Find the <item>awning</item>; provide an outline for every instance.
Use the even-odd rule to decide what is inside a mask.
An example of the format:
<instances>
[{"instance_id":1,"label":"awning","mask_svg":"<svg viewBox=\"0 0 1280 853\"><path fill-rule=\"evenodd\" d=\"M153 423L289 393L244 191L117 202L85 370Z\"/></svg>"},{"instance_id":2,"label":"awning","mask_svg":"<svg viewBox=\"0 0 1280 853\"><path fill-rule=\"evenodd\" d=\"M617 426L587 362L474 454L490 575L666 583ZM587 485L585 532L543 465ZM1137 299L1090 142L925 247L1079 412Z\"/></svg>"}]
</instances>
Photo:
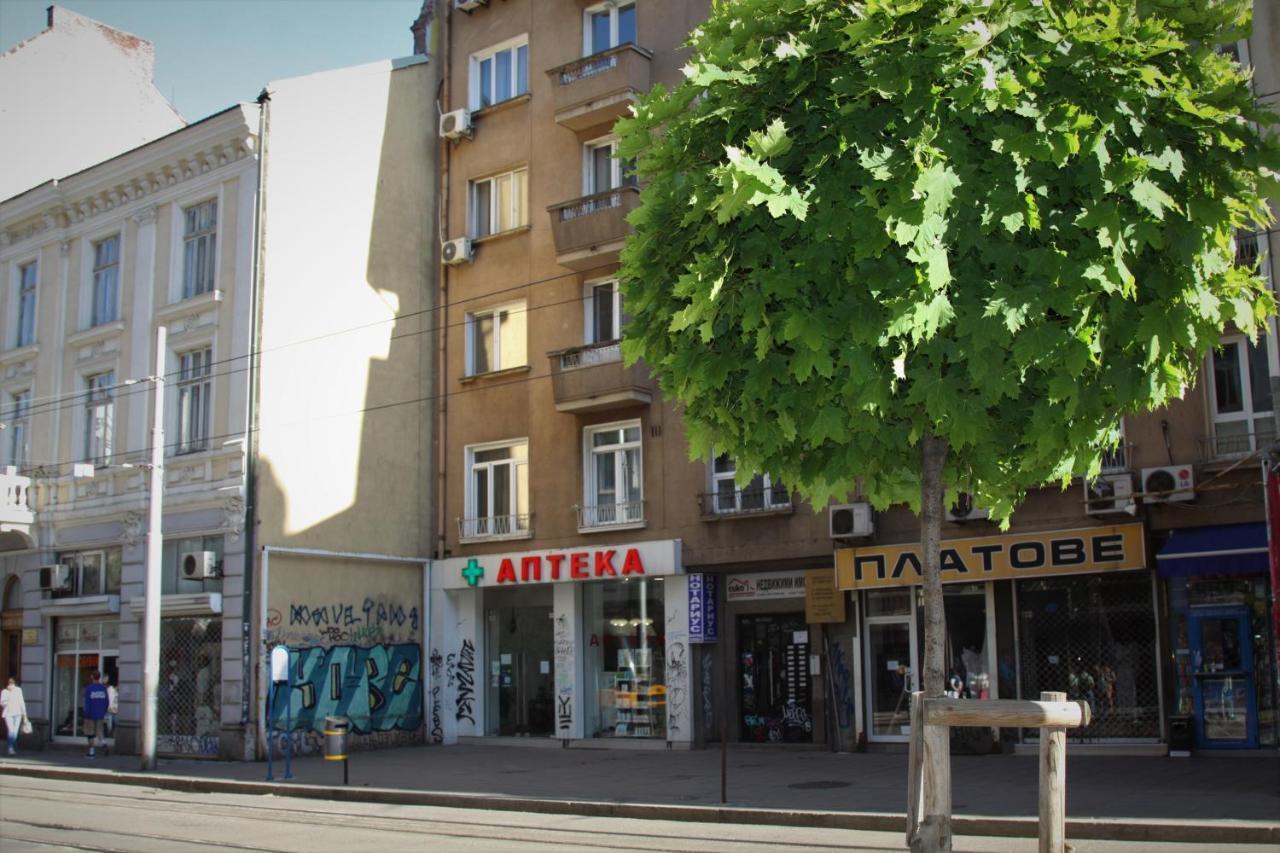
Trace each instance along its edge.
<instances>
[{"instance_id":1,"label":"awning","mask_svg":"<svg viewBox=\"0 0 1280 853\"><path fill-rule=\"evenodd\" d=\"M1264 523L1223 525L1175 530L1157 556L1157 574L1162 577L1178 577L1253 574L1266 574L1268 570L1268 541Z\"/></svg>"}]
</instances>

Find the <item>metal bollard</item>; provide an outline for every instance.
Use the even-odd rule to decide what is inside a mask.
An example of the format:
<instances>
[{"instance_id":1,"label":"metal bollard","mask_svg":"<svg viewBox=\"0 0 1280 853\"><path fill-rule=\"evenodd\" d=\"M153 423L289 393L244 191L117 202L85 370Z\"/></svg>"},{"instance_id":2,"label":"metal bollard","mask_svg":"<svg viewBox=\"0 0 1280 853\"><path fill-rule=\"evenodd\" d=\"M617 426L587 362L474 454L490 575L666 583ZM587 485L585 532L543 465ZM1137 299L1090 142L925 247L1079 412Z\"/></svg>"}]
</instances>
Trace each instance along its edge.
<instances>
[{"instance_id":1,"label":"metal bollard","mask_svg":"<svg viewBox=\"0 0 1280 853\"><path fill-rule=\"evenodd\" d=\"M324 757L326 761L343 761L343 784L348 785L347 742L351 724L349 718L338 716L325 716L324 736L325 752Z\"/></svg>"}]
</instances>

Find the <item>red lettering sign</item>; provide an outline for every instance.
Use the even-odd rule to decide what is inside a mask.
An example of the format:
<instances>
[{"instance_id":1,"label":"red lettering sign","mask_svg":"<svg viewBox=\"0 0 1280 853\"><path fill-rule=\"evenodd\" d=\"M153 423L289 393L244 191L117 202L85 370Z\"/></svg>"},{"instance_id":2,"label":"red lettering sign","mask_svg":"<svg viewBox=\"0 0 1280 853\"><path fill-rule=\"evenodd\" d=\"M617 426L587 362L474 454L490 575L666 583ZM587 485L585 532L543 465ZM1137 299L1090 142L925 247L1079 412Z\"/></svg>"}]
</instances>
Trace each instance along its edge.
<instances>
[{"instance_id":1,"label":"red lettering sign","mask_svg":"<svg viewBox=\"0 0 1280 853\"><path fill-rule=\"evenodd\" d=\"M550 568L550 576L552 581L560 580L560 565L564 558L564 554L553 554L548 554L546 558Z\"/></svg>"},{"instance_id":2,"label":"red lettering sign","mask_svg":"<svg viewBox=\"0 0 1280 853\"><path fill-rule=\"evenodd\" d=\"M616 571L612 561L615 551L611 550L595 552L595 577L599 578L607 574L611 576L616 576Z\"/></svg>"},{"instance_id":3,"label":"red lettering sign","mask_svg":"<svg viewBox=\"0 0 1280 853\"><path fill-rule=\"evenodd\" d=\"M541 570L542 572L541 559L539 556L526 556L521 559L521 581L541 581Z\"/></svg>"},{"instance_id":4,"label":"red lettering sign","mask_svg":"<svg viewBox=\"0 0 1280 853\"><path fill-rule=\"evenodd\" d=\"M637 549L629 548L626 553L622 570L622 575L635 574L645 574L644 568L641 557Z\"/></svg>"},{"instance_id":5,"label":"red lettering sign","mask_svg":"<svg viewBox=\"0 0 1280 853\"><path fill-rule=\"evenodd\" d=\"M570 573L572 578L577 579L585 579L589 577L587 570L588 566L588 554L584 552L576 552L570 555Z\"/></svg>"},{"instance_id":6,"label":"red lettering sign","mask_svg":"<svg viewBox=\"0 0 1280 853\"><path fill-rule=\"evenodd\" d=\"M497 579L497 584L510 583L516 583L516 577L513 563L510 558L504 558L501 562Z\"/></svg>"}]
</instances>

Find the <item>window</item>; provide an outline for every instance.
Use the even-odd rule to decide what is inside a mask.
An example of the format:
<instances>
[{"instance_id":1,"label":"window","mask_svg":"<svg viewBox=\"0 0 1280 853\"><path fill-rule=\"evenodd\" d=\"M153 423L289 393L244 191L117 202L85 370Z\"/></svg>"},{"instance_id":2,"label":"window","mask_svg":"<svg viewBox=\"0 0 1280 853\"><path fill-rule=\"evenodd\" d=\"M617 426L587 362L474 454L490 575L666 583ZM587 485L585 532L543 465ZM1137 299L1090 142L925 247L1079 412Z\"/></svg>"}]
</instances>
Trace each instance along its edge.
<instances>
[{"instance_id":1,"label":"window","mask_svg":"<svg viewBox=\"0 0 1280 853\"><path fill-rule=\"evenodd\" d=\"M120 591L122 556L121 548L104 550L67 552L57 553L56 562L71 567L74 587L71 596L118 595Z\"/></svg>"},{"instance_id":2,"label":"window","mask_svg":"<svg viewBox=\"0 0 1280 853\"><path fill-rule=\"evenodd\" d=\"M210 347L199 350L184 353L179 356L178 400L178 453L188 453L206 449L209 431L210 409L209 403L211 387L210 372L212 360Z\"/></svg>"},{"instance_id":3,"label":"window","mask_svg":"<svg viewBox=\"0 0 1280 853\"><path fill-rule=\"evenodd\" d=\"M756 474L746 487L739 489L736 484L736 461L727 454L720 454L712 460L712 492L710 496L712 512L716 514L762 511L774 509L791 507L790 491L784 486L772 483L768 474Z\"/></svg>"},{"instance_id":4,"label":"window","mask_svg":"<svg viewBox=\"0 0 1280 853\"><path fill-rule=\"evenodd\" d=\"M90 325L95 326L118 320L120 243L119 235L115 235L93 244L93 269L91 314Z\"/></svg>"},{"instance_id":5,"label":"window","mask_svg":"<svg viewBox=\"0 0 1280 853\"><path fill-rule=\"evenodd\" d=\"M1267 445L1275 435L1266 346L1264 342L1255 345L1243 337L1227 338L1213 355L1212 385L1213 444L1214 456L1225 456L1247 454Z\"/></svg>"},{"instance_id":6,"label":"window","mask_svg":"<svg viewBox=\"0 0 1280 853\"><path fill-rule=\"evenodd\" d=\"M184 240L183 299L188 298L214 290L215 269L217 206L216 199L184 209Z\"/></svg>"},{"instance_id":7,"label":"window","mask_svg":"<svg viewBox=\"0 0 1280 853\"><path fill-rule=\"evenodd\" d=\"M467 375L475 375L522 366L526 364L526 323L524 303L518 303L466 316Z\"/></svg>"},{"instance_id":8,"label":"window","mask_svg":"<svg viewBox=\"0 0 1280 853\"><path fill-rule=\"evenodd\" d=\"M582 529L621 524L635 524L644 522L642 486L643 477L640 421L592 427L585 429L585 504L581 509L579 525Z\"/></svg>"},{"instance_id":9,"label":"window","mask_svg":"<svg viewBox=\"0 0 1280 853\"><path fill-rule=\"evenodd\" d=\"M99 465L105 465L112 454L114 406L114 370L86 377L86 400L84 444L84 460Z\"/></svg>"},{"instance_id":10,"label":"window","mask_svg":"<svg viewBox=\"0 0 1280 853\"><path fill-rule=\"evenodd\" d=\"M471 182L471 231L474 238L481 238L527 225L527 169L518 170Z\"/></svg>"},{"instance_id":11,"label":"window","mask_svg":"<svg viewBox=\"0 0 1280 853\"><path fill-rule=\"evenodd\" d=\"M527 35L471 56L470 64L470 109L478 110L528 93L528 52Z\"/></svg>"},{"instance_id":12,"label":"window","mask_svg":"<svg viewBox=\"0 0 1280 853\"><path fill-rule=\"evenodd\" d=\"M636 43L636 4L632 2L622 3L611 2L590 7L585 11L584 32L584 55L590 55L628 43Z\"/></svg>"},{"instance_id":13,"label":"window","mask_svg":"<svg viewBox=\"0 0 1280 853\"><path fill-rule=\"evenodd\" d=\"M461 538L491 537L525 535L529 530L529 514L528 450L527 439L507 444L471 447L466 448L469 476L467 484L467 518L462 520Z\"/></svg>"},{"instance_id":14,"label":"window","mask_svg":"<svg viewBox=\"0 0 1280 853\"><path fill-rule=\"evenodd\" d=\"M607 139L587 143L584 148L584 195L591 195L604 192L624 186L637 186L633 164L618 159L616 155L617 140Z\"/></svg>"},{"instance_id":15,"label":"window","mask_svg":"<svg viewBox=\"0 0 1280 853\"><path fill-rule=\"evenodd\" d=\"M5 417L5 425L9 433L7 452L7 464L21 468L26 467L28 456L30 405L31 396L29 390L24 390L11 395L9 409Z\"/></svg>"},{"instance_id":16,"label":"window","mask_svg":"<svg viewBox=\"0 0 1280 853\"><path fill-rule=\"evenodd\" d=\"M205 551L214 553L214 564L222 564L224 549L224 538L221 534L174 539L165 539L162 546L161 571L161 590L164 595L220 591L222 587L222 577L209 579L199 578L186 578L181 564L183 555Z\"/></svg>"},{"instance_id":17,"label":"window","mask_svg":"<svg viewBox=\"0 0 1280 853\"><path fill-rule=\"evenodd\" d=\"M19 347L30 345L35 341L36 300L38 264L34 262L19 266L19 286L15 345Z\"/></svg>"},{"instance_id":18,"label":"window","mask_svg":"<svg viewBox=\"0 0 1280 853\"><path fill-rule=\"evenodd\" d=\"M622 311L622 297L616 280L587 284L584 305L585 329L585 342L589 344L598 344L616 341L621 337L621 331L626 319Z\"/></svg>"}]
</instances>

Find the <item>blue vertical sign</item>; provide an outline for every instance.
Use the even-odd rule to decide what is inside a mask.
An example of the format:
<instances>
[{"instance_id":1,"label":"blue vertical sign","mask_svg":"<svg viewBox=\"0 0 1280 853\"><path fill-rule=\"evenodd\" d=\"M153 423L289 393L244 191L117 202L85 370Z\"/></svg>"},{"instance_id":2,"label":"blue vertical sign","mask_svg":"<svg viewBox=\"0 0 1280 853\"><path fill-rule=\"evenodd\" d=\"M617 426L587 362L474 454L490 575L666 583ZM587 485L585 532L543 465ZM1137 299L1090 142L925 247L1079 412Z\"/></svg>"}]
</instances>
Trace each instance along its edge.
<instances>
[{"instance_id":1,"label":"blue vertical sign","mask_svg":"<svg viewBox=\"0 0 1280 853\"><path fill-rule=\"evenodd\" d=\"M687 574L688 587L689 641L693 643L718 642L718 601L716 580L714 576L700 573Z\"/></svg>"}]
</instances>

